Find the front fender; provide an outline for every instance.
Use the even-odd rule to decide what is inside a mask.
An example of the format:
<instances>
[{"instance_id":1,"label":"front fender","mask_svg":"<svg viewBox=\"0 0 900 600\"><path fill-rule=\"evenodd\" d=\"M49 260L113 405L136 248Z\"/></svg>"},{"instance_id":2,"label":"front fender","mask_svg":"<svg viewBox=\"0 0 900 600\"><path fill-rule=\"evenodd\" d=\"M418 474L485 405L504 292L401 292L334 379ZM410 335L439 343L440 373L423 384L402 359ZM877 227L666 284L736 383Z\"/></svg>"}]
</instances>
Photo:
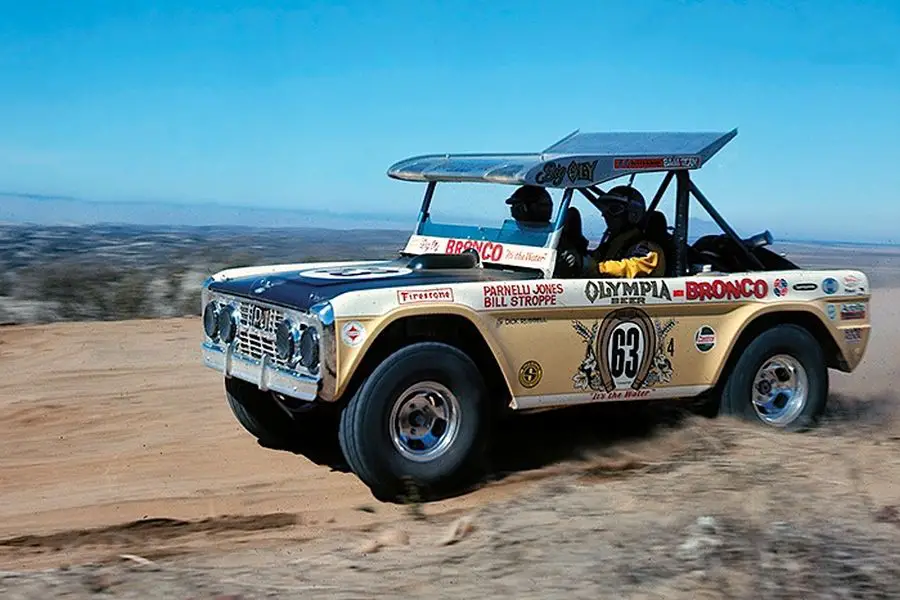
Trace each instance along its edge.
<instances>
[{"instance_id":1,"label":"front fender","mask_svg":"<svg viewBox=\"0 0 900 600\"><path fill-rule=\"evenodd\" d=\"M380 336L393 325L405 319L420 316L439 319L443 316L453 315L464 318L477 330L478 334L485 343L498 366L507 390L512 393L511 383L508 374L510 370L504 354L484 317L470 308L457 304L431 304L424 306L398 307L383 315L354 318L350 317L338 318L335 325L337 378L335 384L335 398L341 398L368 354L379 342ZM361 340L354 342L346 329L361 328L363 332Z\"/></svg>"}]
</instances>

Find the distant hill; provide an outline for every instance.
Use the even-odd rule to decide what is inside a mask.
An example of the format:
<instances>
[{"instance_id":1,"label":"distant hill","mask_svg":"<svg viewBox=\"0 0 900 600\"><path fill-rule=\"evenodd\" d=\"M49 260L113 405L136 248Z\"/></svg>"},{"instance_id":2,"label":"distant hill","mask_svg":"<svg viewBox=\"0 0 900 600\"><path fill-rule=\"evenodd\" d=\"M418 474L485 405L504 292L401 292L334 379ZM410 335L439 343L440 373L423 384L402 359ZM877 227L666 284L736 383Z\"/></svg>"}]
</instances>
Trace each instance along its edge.
<instances>
[{"instance_id":1,"label":"distant hill","mask_svg":"<svg viewBox=\"0 0 900 600\"><path fill-rule=\"evenodd\" d=\"M182 204L173 202L125 201L96 201L70 197L0 192L0 222L13 225L27 223L43 226L117 224L124 225L174 227L192 226L273 228L296 227L334 230L365 229L410 232L415 223L416 211L394 212L373 211L363 212L343 212L321 209L300 209L235 206L214 203ZM835 244L858 246L895 246L888 242L858 242L783 236L776 225L770 228L777 243L786 242L810 243L817 246ZM717 225L709 219L691 217L689 221L689 241L705 235L722 233ZM592 221L585 218L585 236L598 241L605 229L602 220ZM468 216L456 217L444 213L444 219L457 219L458 223L479 224L477 217ZM741 227L740 223L731 222L740 235L749 236L760 232Z\"/></svg>"},{"instance_id":2,"label":"distant hill","mask_svg":"<svg viewBox=\"0 0 900 600\"><path fill-rule=\"evenodd\" d=\"M324 210L301 210L232 206L211 203L193 205L159 202L104 202L64 197L55 197L27 194L0 193L0 222L15 223L32 223L42 225L87 225L105 223L172 226L199 225L218 225L264 227L313 227L335 229L364 226L370 229L409 229L415 221L416 214L354 213L341 213Z\"/></svg>"},{"instance_id":3,"label":"distant hill","mask_svg":"<svg viewBox=\"0 0 900 600\"><path fill-rule=\"evenodd\" d=\"M31 223L41 225L70 225L125 224L147 226L192 226L301 227L335 229L360 228L409 231L414 225L416 214L374 212L362 213L345 213L323 210L301 210L232 206L217 204L186 204L151 202L103 202L74 198L26 194L0 193L0 222L13 223ZM718 226L710 221L691 218L689 228L691 238L719 232ZM603 235L603 225L601 220L595 228L586 228L585 234L595 239Z\"/></svg>"}]
</instances>

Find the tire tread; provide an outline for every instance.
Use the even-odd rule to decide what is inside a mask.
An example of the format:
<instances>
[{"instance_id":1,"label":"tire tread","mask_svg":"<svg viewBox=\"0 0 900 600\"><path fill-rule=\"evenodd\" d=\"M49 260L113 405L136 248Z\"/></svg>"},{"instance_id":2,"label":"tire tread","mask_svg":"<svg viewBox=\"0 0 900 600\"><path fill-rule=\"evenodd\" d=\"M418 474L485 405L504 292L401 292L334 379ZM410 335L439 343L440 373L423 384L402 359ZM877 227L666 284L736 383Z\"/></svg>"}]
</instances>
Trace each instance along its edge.
<instances>
[{"instance_id":1,"label":"tire tread","mask_svg":"<svg viewBox=\"0 0 900 600\"><path fill-rule=\"evenodd\" d=\"M774 346L780 353L783 346L790 347L789 352L802 362L807 370L809 385L807 404L794 422L782 427L787 431L805 431L815 426L825 408L828 394L828 372L823 351L815 337L804 327L791 323L784 323L769 328L759 334L740 350L741 355L735 363L722 388L722 395L720 401L719 414L754 420L764 425L748 404L749 400L742 388L745 369L755 370L755 363L760 361L760 356Z\"/></svg>"},{"instance_id":2,"label":"tire tread","mask_svg":"<svg viewBox=\"0 0 900 600\"><path fill-rule=\"evenodd\" d=\"M393 499L404 492L402 483L384 475L386 467L371 447L364 450L363 432L372 425L369 421L370 396L381 389L387 378L397 377L397 361L404 361L420 353L438 353L451 356L463 369L471 371L472 379L465 381L465 385L474 385L480 396L477 400L477 409L482 413L478 417L479 426L471 452L463 460L454 474L439 483L436 488L449 487L473 474L473 466L479 457L484 423L484 403L486 399L486 388L483 378L471 358L460 349L442 342L417 342L398 350L389 356L370 373L350 399L341 414L339 435L341 447L348 465L379 499Z\"/></svg>"}]
</instances>

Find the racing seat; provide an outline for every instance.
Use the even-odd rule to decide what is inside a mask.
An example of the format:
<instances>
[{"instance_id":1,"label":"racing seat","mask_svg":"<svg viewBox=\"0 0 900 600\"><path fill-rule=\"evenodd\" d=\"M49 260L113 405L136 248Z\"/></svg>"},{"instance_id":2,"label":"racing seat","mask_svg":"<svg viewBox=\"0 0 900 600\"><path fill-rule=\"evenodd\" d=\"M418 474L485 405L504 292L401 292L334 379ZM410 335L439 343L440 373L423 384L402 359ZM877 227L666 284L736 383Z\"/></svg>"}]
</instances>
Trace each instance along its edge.
<instances>
[{"instance_id":1,"label":"racing seat","mask_svg":"<svg viewBox=\"0 0 900 600\"><path fill-rule=\"evenodd\" d=\"M575 207L569 206L567 210L563 225L560 243L565 243L575 249L583 256L587 253L588 242L587 238L583 235L583 229L582 218L579 210Z\"/></svg>"},{"instance_id":2,"label":"racing seat","mask_svg":"<svg viewBox=\"0 0 900 600\"><path fill-rule=\"evenodd\" d=\"M580 263L588 253L588 239L583 235L581 213L576 207L569 207L566 212L563 223L557 248L558 252L571 251L579 257ZM562 261L559 254L553 276L557 278L564 278L577 277L582 267L578 263L573 267Z\"/></svg>"},{"instance_id":3,"label":"racing seat","mask_svg":"<svg viewBox=\"0 0 900 600\"><path fill-rule=\"evenodd\" d=\"M664 277L673 277L675 268L674 259L676 252L673 237L668 230L667 220L664 213L658 210L655 210L648 214L644 230L644 234L648 240L657 244L661 247L666 266Z\"/></svg>"}]
</instances>

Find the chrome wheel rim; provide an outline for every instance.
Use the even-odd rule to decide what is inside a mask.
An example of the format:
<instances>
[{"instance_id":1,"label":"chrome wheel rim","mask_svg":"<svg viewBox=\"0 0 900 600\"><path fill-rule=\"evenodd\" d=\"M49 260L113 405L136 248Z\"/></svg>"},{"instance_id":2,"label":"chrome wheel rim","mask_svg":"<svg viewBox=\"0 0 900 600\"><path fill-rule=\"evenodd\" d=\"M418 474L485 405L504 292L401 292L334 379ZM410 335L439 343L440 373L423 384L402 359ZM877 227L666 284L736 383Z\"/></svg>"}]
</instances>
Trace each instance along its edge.
<instances>
[{"instance_id":1,"label":"chrome wheel rim","mask_svg":"<svg viewBox=\"0 0 900 600\"><path fill-rule=\"evenodd\" d=\"M784 426L794 421L806 405L808 394L808 377L806 371L797 359L788 355L778 355L768 359L757 372L752 385L752 403L758 417L766 423L776 426Z\"/></svg>"},{"instance_id":2,"label":"chrome wheel rim","mask_svg":"<svg viewBox=\"0 0 900 600\"><path fill-rule=\"evenodd\" d=\"M458 435L460 416L460 406L457 398L445 385L432 381L425 381L414 384L399 395L394 403L390 417L391 438L395 447L404 457L417 462L425 462L433 460L447 452Z\"/></svg>"}]
</instances>

